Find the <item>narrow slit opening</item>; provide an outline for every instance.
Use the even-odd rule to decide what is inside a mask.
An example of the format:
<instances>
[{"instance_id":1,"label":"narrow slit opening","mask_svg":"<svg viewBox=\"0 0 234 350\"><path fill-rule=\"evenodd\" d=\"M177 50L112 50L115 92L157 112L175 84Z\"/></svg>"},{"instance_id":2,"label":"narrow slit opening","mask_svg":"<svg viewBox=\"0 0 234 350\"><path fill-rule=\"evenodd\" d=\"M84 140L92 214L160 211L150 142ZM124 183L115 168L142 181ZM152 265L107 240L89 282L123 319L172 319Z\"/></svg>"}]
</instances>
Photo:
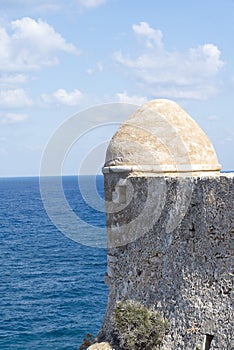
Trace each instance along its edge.
<instances>
[{"instance_id":1,"label":"narrow slit opening","mask_svg":"<svg viewBox=\"0 0 234 350\"><path fill-rule=\"evenodd\" d=\"M211 343L214 337L214 336L209 334L205 334L203 349L204 350L210 350L211 346Z\"/></svg>"}]
</instances>

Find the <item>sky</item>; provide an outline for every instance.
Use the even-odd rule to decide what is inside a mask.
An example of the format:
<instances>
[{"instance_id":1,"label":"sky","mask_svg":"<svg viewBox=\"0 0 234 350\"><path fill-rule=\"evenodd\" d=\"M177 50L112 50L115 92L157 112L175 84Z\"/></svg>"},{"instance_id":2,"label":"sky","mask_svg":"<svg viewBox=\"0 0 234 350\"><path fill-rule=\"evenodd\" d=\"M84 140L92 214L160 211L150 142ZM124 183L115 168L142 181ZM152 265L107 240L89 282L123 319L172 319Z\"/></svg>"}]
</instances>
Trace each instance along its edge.
<instances>
[{"instance_id":1,"label":"sky","mask_svg":"<svg viewBox=\"0 0 234 350\"><path fill-rule=\"evenodd\" d=\"M105 0L0 0L0 177L21 176L39 176L42 159L50 142L58 130L62 131L66 129L66 123L76 114L77 140L83 131L83 138L80 142L68 141L63 168L63 174L76 174L83 160L87 158L89 163L93 162L98 152L102 154L99 163L104 159L104 149L117 127L115 116L111 116L108 126L97 128L101 123L100 115L94 113L96 106L110 103L114 109L117 103L140 105L146 101L157 98L166 98L174 100L184 108L208 135L216 151L220 163L224 171L234 169L234 35L234 0L229 0ZM93 118L92 123L87 123L87 116L84 110L89 110ZM93 171L86 166L88 173ZM123 112L122 119L127 116Z\"/></svg>"}]
</instances>

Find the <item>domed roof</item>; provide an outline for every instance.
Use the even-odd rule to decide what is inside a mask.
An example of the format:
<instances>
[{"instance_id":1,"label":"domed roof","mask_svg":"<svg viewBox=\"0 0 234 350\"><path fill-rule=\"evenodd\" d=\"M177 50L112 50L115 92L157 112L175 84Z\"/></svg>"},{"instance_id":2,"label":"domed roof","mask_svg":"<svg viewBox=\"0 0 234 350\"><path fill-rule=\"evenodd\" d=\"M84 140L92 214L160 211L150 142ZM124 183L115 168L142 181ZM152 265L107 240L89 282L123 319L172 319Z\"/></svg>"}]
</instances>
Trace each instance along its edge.
<instances>
[{"instance_id":1,"label":"domed roof","mask_svg":"<svg viewBox=\"0 0 234 350\"><path fill-rule=\"evenodd\" d=\"M176 103L172 101L164 99L155 99L144 104L131 115L119 128L111 140L106 153L106 161L103 170L104 173L115 172L127 172L137 176L144 175L149 175L158 176L167 175L174 176L180 173L197 176L219 174L221 167L218 162L213 146L207 136L194 120Z\"/></svg>"}]
</instances>

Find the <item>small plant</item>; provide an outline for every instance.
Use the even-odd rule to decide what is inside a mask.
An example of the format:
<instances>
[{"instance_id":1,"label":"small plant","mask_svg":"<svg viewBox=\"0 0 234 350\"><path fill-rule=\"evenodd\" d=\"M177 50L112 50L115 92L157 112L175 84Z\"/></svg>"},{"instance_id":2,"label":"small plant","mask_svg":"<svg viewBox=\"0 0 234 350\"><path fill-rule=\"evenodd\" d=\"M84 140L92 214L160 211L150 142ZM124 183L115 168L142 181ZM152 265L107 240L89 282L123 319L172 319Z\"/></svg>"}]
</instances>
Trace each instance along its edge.
<instances>
[{"instance_id":1,"label":"small plant","mask_svg":"<svg viewBox=\"0 0 234 350\"><path fill-rule=\"evenodd\" d=\"M161 344L168 327L168 322L159 314L161 313L151 310L144 306L139 302L135 302L128 300L127 301L119 302L117 305L115 312L115 324L116 330L120 345L122 350L152 350L157 349L160 344Z\"/></svg>"},{"instance_id":2,"label":"small plant","mask_svg":"<svg viewBox=\"0 0 234 350\"><path fill-rule=\"evenodd\" d=\"M88 348L88 347L94 343L94 339L92 335L88 333L87 335L86 333L86 338L83 338L83 342L79 348L79 350L84 350Z\"/></svg>"}]
</instances>

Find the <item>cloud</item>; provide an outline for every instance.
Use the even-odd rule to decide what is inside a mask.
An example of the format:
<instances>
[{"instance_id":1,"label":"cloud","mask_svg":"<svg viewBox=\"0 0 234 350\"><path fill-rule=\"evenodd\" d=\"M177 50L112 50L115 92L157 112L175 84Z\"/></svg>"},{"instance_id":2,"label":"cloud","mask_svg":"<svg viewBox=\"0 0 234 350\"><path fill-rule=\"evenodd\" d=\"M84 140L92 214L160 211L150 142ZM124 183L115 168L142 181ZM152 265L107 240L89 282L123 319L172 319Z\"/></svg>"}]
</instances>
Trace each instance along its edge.
<instances>
[{"instance_id":1,"label":"cloud","mask_svg":"<svg viewBox=\"0 0 234 350\"><path fill-rule=\"evenodd\" d=\"M5 11L7 10L13 12L18 13L22 12L23 13L27 12L28 13L43 13L56 12L62 10L63 6L63 5L62 1L58 0L49 0L45 2L45 0L1 0L1 4Z\"/></svg>"},{"instance_id":2,"label":"cloud","mask_svg":"<svg viewBox=\"0 0 234 350\"><path fill-rule=\"evenodd\" d=\"M45 14L61 11L63 7L62 4L56 3L39 3L39 5L33 7L33 12L38 13L47 13Z\"/></svg>"},{"instance_id":3,"label":"cloud","mask_svg":"<svg viewBox=\"0 0 234 350\"><path fill-rule=\"evenodd\" d=\"M137 105L141 105L147 101L147 98L144 96L140 96L132 95L134 96L129 96L126 91L122 93L117 93L116 96L118 100L118 102L124 103Z\"/></svg>"},{"instance_id":4,"label":"cloud","mask_svg":"<svg viewBox=\"0 0 234 350\"><path fill-rule=\"evenodd\" d=\"M84 96L80 90L76 89L71 92L68 92L64 89L60 89L51 94L52 95L43 94L41 97L43 102L48 104L49 103L54 103L59 105L63 105L74 106L79 105L82 100Z\"/></svg>"},{"instance_id":5,"label":"cloud","mask_svg":"<svg viewBox=\"0 0 234 350\"><path fill-rule=\"evenodd\" d=\"M13 85L23 84L27 82L27 76L23 74L17 74L9 75L3 74L1 75L0 76L0 86L4 86Z\"/></svg>"},{"instance_id":6,"label":"cloud","mask_svg":"<svg viewBox=\"0 0 234 350\"><path fill-rule=\"evenodd\" d=\"M94 69L90 68L89 67L86 71L87 74L89 75L93 75L94 73Z\"/></svg>"},{"instance_id":7,"label":"cloud","mask_svg":"<svg viewBox=\"0 0 234 350\"><path fill-rule=\"evenodd\" d=\"M82 6L82 7L89 8L94 8L104 4L108 1L106 0L78 0L78 4Z\"/></svg>"},{"instance_id":8,"label":"cloud","mask_svg":"<svg viewBox=\"0 0 234 350\"><path fill-rule=\"evenodd\" d=\"M153 48L155 43L158 47L162 47L163 46L162 41L163 34L162 33L160 30L156 30L150 27L148 23L146 22L140 22L140 24L138 25L133 25L132 27L134 32L139 36L141 36L146 37L147 41L146 42L146 46L149 48Z\"/></svg>"},{"instance_id":9,"label":"cloud","mask_svg":"<svg viewBox=\"0 0 234 350\"><path fill-rule=\"evenodd\" d=\"M216 115L209 115L207 118L208 120L213 122L214 121L220 121L220 117Z\"/></svg>"},{"instance_id":10,"label":"cloud","mask_svg":"<svg viewBox=\"0 0 234 350\"><path fill-rule=\"evenodd\" d=\"M88 68L86 71L86 72L88 75L92 75L96 72L100 72L99 73L103 72L104 68L103 64L101 62L97 62L96 65L96 67L94 68Z\"/></svg>"},{"instance_id":11,"label":"cloud","mask_svg":"<svg viewBox=\"0 0 234 350\"><path fill-rule=\"evenodd\" d=\"M102 63L100 62L97 63L97 68L99 72L103 72L104 67Z\"/></svg>"},{"instance_id":12,"label":"cloud","mask_svg":"<svg viewBox=\"0 0 234 350\"><path fill-rule=\"evenodd\" d=\"M58 58L57 56L59 52L65 52L71 54L78 55L79 51L73 44L69 43L47 23L40 19L37 21L29 17L25 17L12 22L11 23L11 33L8 33L5 28L0 28L0 45L1 49L0 54L0 71L23 71L39 69L42 66L48 66L58 64Z\"/></svg>"},{"instance_id":13,"label":"cloud","mask_svg":"<svg viewBox=\"0 0 234 350\"><path fill-rule=\"evenodd\" d=\"M218 93L218 86L215 79L224 63L221 58L221 52L217 46L211 43L201 45L195 48L189 48L186 52L172 51L167 51L164 46L162 40L162 31L151 28L147 22L142 22L138 25L133 25L133 30L137 37L144 39L143 53L133 59L129 54L124 54L120 51L114 53L114 58L117 63L128 70L128 74L133 74L141 85L144 90L149 94L176 98L205 99Z\"/></svg>"},{"instance_id":14,"label":"cloud","mask_svg":"<svg viewBox=\"0 0 234 350\"><path fill-rule=\"evenodd\" d=\"M33 105L33 101L28 97L24 89L12 89L8 90L0 90L0 107L3 108L19 108L28 107Z\"/></svg>"},{"instance_id":15,"label":"cloud","mask_svg":"<svg viewBox=\"0 0 234 350\"><path fill-rule=\"evenodd\" d=\"M7 113L5 114L0 114L0 125L9 124L14 124L23 122L29 117L25 114L11 113Z\"/></svg>"}]
</instances>

